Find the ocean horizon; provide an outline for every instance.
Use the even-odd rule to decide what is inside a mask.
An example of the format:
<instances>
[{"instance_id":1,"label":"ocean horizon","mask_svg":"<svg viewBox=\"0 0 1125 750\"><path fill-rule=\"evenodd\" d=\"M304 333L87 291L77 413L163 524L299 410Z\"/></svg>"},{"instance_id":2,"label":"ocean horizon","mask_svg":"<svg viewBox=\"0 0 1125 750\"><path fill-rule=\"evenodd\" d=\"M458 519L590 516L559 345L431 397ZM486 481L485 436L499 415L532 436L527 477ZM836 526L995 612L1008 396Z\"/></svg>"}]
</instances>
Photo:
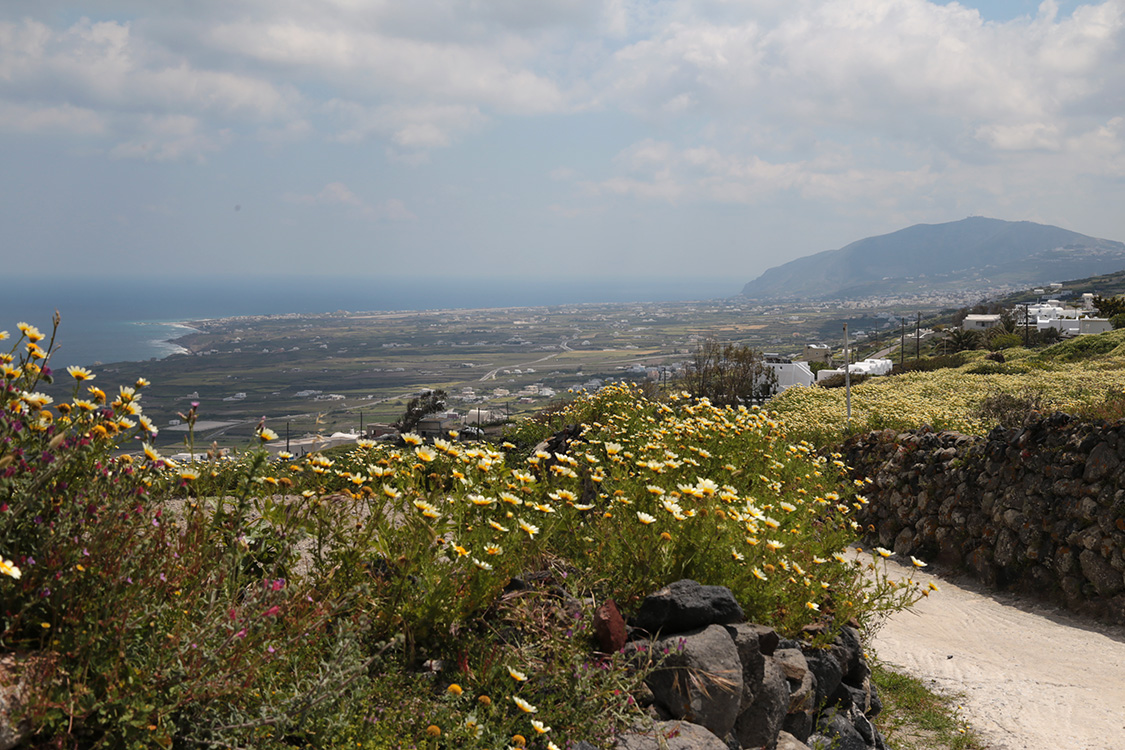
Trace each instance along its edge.
<instances>
[{"instance_id":1,"label":"ocean horizon","mask_svg":"<svg viewBox=\"0 0 1125 750\"><path fill-rule=\"evenodd\" d=\"M0 329L17 336L16 323L27 322L49 335L53 313L58 309L61 319L52 367L159 359L184 350L169 342L190 332L187 321L250 315L311 314L338 312L526 307L595 303L678 302L727 298L737 295L740 287L728 279L535 280L501 279L386 279L265 277L251 280L215 279L154 280L70 279L51 281L14 279L0 284Z\"/></svg>"}]
</instances>

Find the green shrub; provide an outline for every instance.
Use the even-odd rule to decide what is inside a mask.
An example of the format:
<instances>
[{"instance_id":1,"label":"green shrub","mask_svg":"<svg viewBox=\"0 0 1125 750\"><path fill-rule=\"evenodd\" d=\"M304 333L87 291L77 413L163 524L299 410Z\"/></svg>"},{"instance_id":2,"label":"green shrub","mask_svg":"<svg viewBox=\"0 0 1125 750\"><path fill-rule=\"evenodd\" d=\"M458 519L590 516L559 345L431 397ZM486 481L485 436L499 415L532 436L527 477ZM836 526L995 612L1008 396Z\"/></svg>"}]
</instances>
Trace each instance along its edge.
<instances>
[{"instance_id":1,"label":"green shrub","mask_svg":"<svg viewBox=\"0 0 1125 750\"><path fill-rule=\"evenodd\" d=\"M1049 347L1039 355L1043 358L1063 362L1075 362L1107 354L1125 342L1125 332L1114 331L1100 334L1078 336Z\"/></svg>"},{"instance_id":2,"label":"green shrub","mask_svg":"<svg viewBox=\"0 0 1125 750\"><path fill-rule=\"evenodd\" d=\"M908 361L901 364L895 363L891 374L896 375L911 372L928 372L943 369L961 367L967 360L963 353L955 353L922 358Z\"/></svg>"},{"instance_id":3,"label":"green shrub","mask_svg":"<svg viewBox=\"0 0 1125 750\"><path fill-rule=\"evenodd\" d=\"M978 408L976 416L983 422L990 425L997 425L1007 428L1013 428L1025 425L1033 415L1038 415L1043 407L1043 394L1027 391L1018 394L996 391L984 398Z\"/></svg>"},{"instance_id":4,"label":"green shrub","mask_svg":"<svg viewBox=\"0 0 1125 750\"><path fill-rule=\"evenodd\" d=\"M821 380L816 382L816 385L823 388L844 388L847 384L844 373L839 373L827 377ZM850 377L850 385L855 386L867 380L870 376L864 374L852 373Z\"/></svg>"},{"instance_id":5,"label":"green shrub","mask_svg":"<svg viewBox=\"0 0 1125 750\"><path fill-rule=\"evenodd\" d=\"M582 395L555 415L560 423L581 425L581 435L562 452L527 454L545 429L533 420L516 429L505 449L404 436L403 447L364 441L345 451L271 460L259 446L277 435L259 424L254 446L235 456L176 466L146 444L154 429L140 408L143 380L110 396L91 384L89 371L71 367L72 400L56 404L35 390L50 374L40 332L21 323L21 335L3 357L3 397L0 413L0 648L38 653L27 714L38 744L90 747L381 747L411 743L434 747L503 746L516 734L536 735L525 700L559 746L582 738L608 745L615 730L641 717L630 696L649 667L627 667L621 655L595 656L590 637L592 603L614 598L628 615L654 589L684 577L730 587L749 616L793 636L815 621L833 628L907 606L923 594L914 585L896 585L843 553L859 529L852 516L865 501L848 485L840 457L820 457L809 444L791 442L774 416L757 409L717 407L705 400L652 401L624 384Z\"/></svg>"},{"instance_id":6,"label":"green shrub","mask_svg":"<svg viewBox=\"0 0 1125 750\"><path fill-rule=\"evenodd\" d=\"M989 338L988 345L993 350L1003 350L1023 346L1024 340L1018 333L1000 333Z\"/></svg>"}]
</instances>

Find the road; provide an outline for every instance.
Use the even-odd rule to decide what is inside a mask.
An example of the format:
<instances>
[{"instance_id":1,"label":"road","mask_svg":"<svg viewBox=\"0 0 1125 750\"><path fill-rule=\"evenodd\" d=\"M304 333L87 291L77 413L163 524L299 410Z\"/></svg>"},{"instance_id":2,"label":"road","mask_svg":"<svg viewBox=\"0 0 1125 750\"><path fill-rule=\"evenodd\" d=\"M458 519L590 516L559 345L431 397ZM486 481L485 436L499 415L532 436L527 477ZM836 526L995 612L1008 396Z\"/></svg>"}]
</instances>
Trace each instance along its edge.
<instances>
[{"instance_id":1,"label":"road","mask_svg":"<svg viewBox=\"0 0 1125 750\"><path fill-rule=\"evenodd\" d=\"M920 602L914 610L896 614L875 634L874 647L879 659L950 693L963 693L963 715L994 750L1041 750L1060 746L1072 750L1117 750L1125 745L1125 628L1089 624L1058 610L1001 593L990 593L969 582L951 582L891 564L898 577L912 575L924 584L932 580L941 590Z\"/></svg>"},{"instance_id":2,"label":"road","mask_svg":"<svg viewBox=\"0 0 1125 750\"><path fill-rule=\"evenodd\" d=\"M554 353L536 360L524 363L509 365L491 370L479 379L480 383L489 380L495 380L498 372L502 369L510 369L521 368L540 363L551 359L558 356L558 353ZM565 342L563 346L565 347Z\"/></svg>"}]
</instances>

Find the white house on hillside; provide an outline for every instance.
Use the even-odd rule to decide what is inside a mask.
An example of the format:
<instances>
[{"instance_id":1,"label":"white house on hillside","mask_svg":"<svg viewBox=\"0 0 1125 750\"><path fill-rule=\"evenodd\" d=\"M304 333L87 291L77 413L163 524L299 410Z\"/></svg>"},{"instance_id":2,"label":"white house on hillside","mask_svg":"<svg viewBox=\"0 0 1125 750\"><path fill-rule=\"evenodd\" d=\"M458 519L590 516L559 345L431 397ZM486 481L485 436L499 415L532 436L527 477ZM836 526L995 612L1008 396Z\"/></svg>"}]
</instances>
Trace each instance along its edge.
<instances>
[{"instance_id":1,"label":"white house on hillside","mask_svg":"<svg viewBox=\"0 0 1125 750\"><path fill-rule=\"evenodd\" d=\"M852 375L864 375L879 376L889 374L893 368L893 361L885 358L869 359L850 364L847 368ZM835 375L843 375L846 370L842 367L832 370L824 369L816 372L816 378L819 382Z\"/></svg>"},{"instance_id":2,"label":"white house on hillside","mask_svg":"<svg viewBox=\"0 0 1125 750\"><path fill-rule=\"evenodd\" d=\"M984 331L1000 325L1001 319L1001 315L997 314L968 314L962 322L962 330L973 331Z\"/></svg>"},{"instance_id":3,"label":"white house on hillside","mask_svg":"<svg viewBox=\"0 0 1125 750\"><path fill-rule=\"evenodd\" d=\"M807 362L800 361L794 362L785 357L770 356L765 359L764 364L771 369L777 378L776 392L780 392L797 385L806 387L811 386L814 381L814 375Z\"/></svg>"},{"instance_id":4,"label":"white house on hillside","mask_svg":"<svg viewBox=\"0 0 1125 750\"><path fill-rule=\"evenodd\" d=\"M1106 332L1113 328L1108 319L1103 318L1087 317L1085 303L1083 308L1064 307L1059 300L1052 299L1044 303L1026 306L1026 314L1029 321L1034 319L1038 332L1051 328L1057 329L1065 337ZM1021 320L1025 311L1017 307L1015 314L1017 320Z\"/></svg>"}]
</instances>

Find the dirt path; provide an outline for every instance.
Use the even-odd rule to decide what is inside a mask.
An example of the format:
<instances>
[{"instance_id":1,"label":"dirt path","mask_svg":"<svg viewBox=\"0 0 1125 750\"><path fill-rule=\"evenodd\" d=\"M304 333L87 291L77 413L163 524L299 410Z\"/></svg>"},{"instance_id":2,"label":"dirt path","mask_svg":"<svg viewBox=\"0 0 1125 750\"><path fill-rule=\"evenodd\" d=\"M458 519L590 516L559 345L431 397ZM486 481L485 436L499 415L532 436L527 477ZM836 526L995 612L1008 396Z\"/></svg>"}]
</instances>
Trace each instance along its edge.
<instances>
[{"instance_id":1,"label":"dirt path","mask_svg":"<svg viewBox=\"0 0 1125 750\"><path fill-rule=\"evenodd\" d=\"M874 644L879 659L944 691L963 693L963 715L994 750L1041 750L1057 747L1073 750L1116 750L1125 747L1125 628L1104 627L1077 620L1057 610L1003 594L992 594L967 581L952 582L925 575L914 575L926 582L933 580L942 590L919 603L913 611L896 614L877 632ZM892 564L892 573L905 578L913 572Z\"/></svg>"}]
</instances>

